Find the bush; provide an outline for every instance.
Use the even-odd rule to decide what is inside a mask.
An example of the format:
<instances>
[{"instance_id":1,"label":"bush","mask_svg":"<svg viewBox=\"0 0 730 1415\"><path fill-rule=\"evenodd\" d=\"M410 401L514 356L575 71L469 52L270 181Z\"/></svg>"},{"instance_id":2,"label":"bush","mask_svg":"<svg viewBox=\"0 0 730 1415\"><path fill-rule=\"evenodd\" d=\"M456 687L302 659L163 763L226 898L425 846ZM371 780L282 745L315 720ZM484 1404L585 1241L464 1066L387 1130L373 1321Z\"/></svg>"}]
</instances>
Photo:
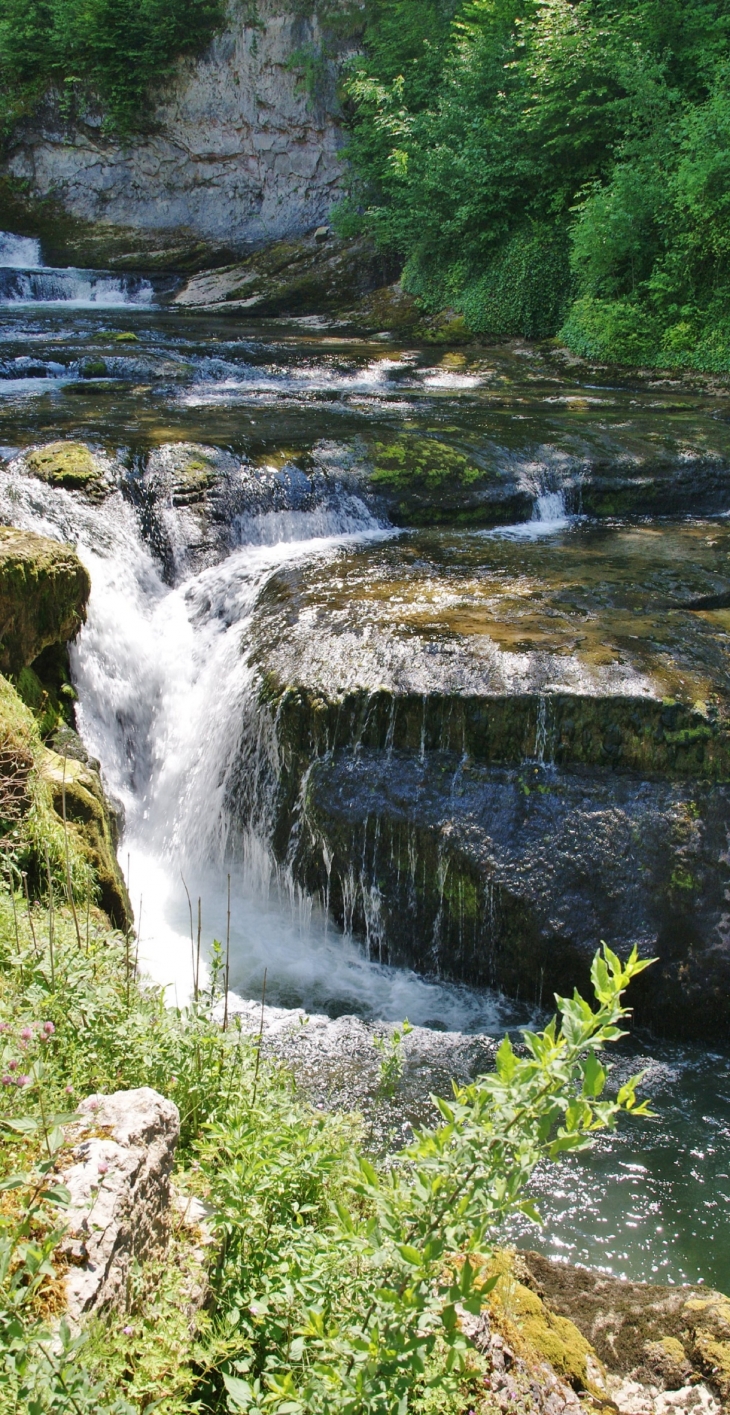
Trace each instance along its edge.
<instances>
[{"instance_id":1,"label":"bush","mask_svg":"<svg viewBox=\"0 0 730 1415\"><path fill-rule=\"evenodd\" d=\"M123 136L145 125L150 113L151 90L171 74L180 55L201 53L223 21L222 0L0 0L0 72L4 93L0 112L7 134L19 116L30 110L51 88L59 95L63 111L83 115L86 104L100 102L104 109L107 126Z\"/></svg>"},{"instance_id":2,"label":"bush","mask_svg":"<svg viewBox=\"0 0 730 1415\"><path fill-rule=\"evenodd\" d=\"M494 1284L485 1267L504 1218L517 1210L535 1215L525 1186L539 1161L589 1146L596 1131L615 1125L621 1112L647 1113L637 1102L635 1077L607 1100L603 1049L621 1034L622 990L645 965L633 954L624 968L608 949L593 964L596 1010L579 997L558 1000L560 1013L542 1033L525 1033L521 1056L506 1038L498 1052L496 1071L436 1102L442 1123L419 1133L409 1148L376 1167L361 1150L357 1120L311 1110L286 1071L259 1055L258 1043L217 1020L220 949L216 949L211 987L186 1011L167 1009L161 992L137 980L131 940L104 931L99 915L89 920L80 944L70 916L57 903L54 913L0 895L0 1022L4 1137L0 1165L0 1411L121 1413L138 1408L153 1369L173 1393L163 1402L166 1415L203 1405L205 1409L312 1415L331 1410L391 1415L430 1381L455 1397L470 1377L472 1356L457 1319L457 1305L478 1312ZM214 1309L193 1350L182 1337L173 1273L163 1269L156 1288L147 1282L135 1320L143 1331L135 1345L125 1318L110 1317L76 1339L64 1328L53 1343L54 1253L63 1231L64 1192L57 1170L66 1145L64 1126L78 1096L145 1084L175 1099L181 1111L180 1165L186 1182L211 1202L218 1255L211 1275Z\"/></svg>"}]
</instances>

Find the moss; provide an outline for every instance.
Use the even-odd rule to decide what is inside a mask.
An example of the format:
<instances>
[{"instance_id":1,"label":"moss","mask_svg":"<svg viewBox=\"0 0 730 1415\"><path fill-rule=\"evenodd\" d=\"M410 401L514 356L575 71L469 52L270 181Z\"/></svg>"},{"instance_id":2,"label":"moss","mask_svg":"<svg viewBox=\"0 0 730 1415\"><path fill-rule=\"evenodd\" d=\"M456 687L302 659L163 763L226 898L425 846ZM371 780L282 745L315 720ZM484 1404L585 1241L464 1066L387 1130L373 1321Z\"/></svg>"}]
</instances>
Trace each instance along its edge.
<instances>
[{"instance_id":1,"label":"moss","mask_svg":"<svg viewBox=\"0 0 730 1415\"><path fill-rule=\"evenodd\" d=\"M449 481L455 481L462 486L469 486L485 474L461 453L439 441L421 438L396 439L390 443L376 443L374 450L375 467L371 480L375 483L382 483L395 488L407 488L417 483L425 483L429 488L438 487Z\"/></svg>"},{"instance_id":2,"label":"moss","mask_svg":"<svg viewBox=\"0 0 730 1415\"><path fill-rule=\"evenodd\" d=\"M130 331L124 331L116 334L114 337L115 342L139 342L138 336Z\"/></svg>"},{"instance_id":3,"label":"moss","mask_svg":"<svg viewBox=\"0 0 730 1415\"><path fill-rule=\"evenodd\" d=\"M70 757L65 761L43 745L37 720L11 683L0 675L0 842L7 858L18 872L27 874L31 891L44 891L48 868L65 894L70 874L73 891L78 898L85 898L90 889L98 894L104 910L118 927L128 928L133 915L116 859L114 828L97 775ZM66 823L62 820L65 793Z\"/></svg>"},{"instance_id":4,"label":"moss","mask_svg":"<svg viewBox=\"0 0 730 1415\"><path fill-rule=\"evenodd\" d=\"M54 486L83 492L87 498L93 501L103 500L110 488L104 464L85 444L71 441L57 441L27 451L22 458L25 471ZM86 386L83 382L79 387L86 392Z\"/></svg>"},{"instance_id":5,"label":"moss","mask_svg":"<svg viewBox=\"0 0 730 1415\"><path fill-rule=\"evenodd\" d=\"M89 574L71 547L35 534L8 527L0 527L0 670L18 673L31 664L47 646L72 640L85 619L90 583Z\"/></svg>"},{"instance_id":6,"label":"moss","mask_svg":"<svg viewBox=\"0 0 730 1415\"><path fill-rule=\"evenodd\" d=\"M593 1347L571 1320L550 1310L537 1293L519 1279L526 1275L518 1255L504 1251L496 1254L489 1265L490 1274L498 1273L501 1277L489 1299L490 1314L500 1328L508 1327L512 1342L529 1361L547 1361L556 1373L577 1391L586 1391L600 1398L604 1393L601 1388L602 1366Z\"/></svg>"}]
</instances>

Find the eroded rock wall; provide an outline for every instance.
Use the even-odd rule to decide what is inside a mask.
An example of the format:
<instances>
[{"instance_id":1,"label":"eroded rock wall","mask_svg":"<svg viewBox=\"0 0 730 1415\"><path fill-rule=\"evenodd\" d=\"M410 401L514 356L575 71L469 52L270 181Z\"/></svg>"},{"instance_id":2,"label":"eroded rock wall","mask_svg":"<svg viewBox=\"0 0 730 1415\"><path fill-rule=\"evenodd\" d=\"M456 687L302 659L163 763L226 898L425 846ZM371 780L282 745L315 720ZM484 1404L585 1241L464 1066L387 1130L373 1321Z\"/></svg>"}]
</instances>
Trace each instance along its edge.
<instances>
[{"instance_id":1,"label":"eroded rock wall","mask_svg":"<svg viewBox=\"0 0 730 1415\"><path fill-rule=\"evenodd\" d=\"M24 189L27 209L48 200L80 226L66 235L86 264L105 265L130 259L184 261L196 243L203 243L201 265L214 247L237 251L287 236L299 235L326 219L339 190L341 133L337 122L333 61L324 66L318 97L308 96L296 65L296 53L318 51L323 39L316 16L297 15L285 0L260 0L255 12L233 1L227 25L199 60L185 60L149 118L149 131L133 142L121 143L103 132L103 113L90 111L70 126L53 100L17 131L2 174L16 190Z\"/></svg>"}]
</instances>

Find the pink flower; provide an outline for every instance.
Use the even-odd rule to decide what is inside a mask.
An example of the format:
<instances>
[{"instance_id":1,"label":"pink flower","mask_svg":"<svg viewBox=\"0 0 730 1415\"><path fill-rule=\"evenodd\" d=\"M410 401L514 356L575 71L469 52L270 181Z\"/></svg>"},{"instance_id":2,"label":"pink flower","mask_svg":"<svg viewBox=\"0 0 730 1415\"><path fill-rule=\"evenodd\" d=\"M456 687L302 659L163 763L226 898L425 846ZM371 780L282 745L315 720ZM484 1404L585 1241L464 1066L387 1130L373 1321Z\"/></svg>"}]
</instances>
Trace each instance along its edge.
<instances>
[{"instance_id":1,"label":"pink flower","mask_svg":"<svg viewBox=\"0 0 730 1415\"><path fill-rule=\"evenodd\" d=\"M23 1087L30 1083L30 1076L21 1074L17 1077L16 1082L17 1086L22 1088Z\"/></svg>"},{"instance_id":2,"label":"pink flower","mask_svg":"<svg viewBox=\"0 0 730 1415\"><path fill-rule=\"evenodd\" d=\"M31 1027L25 1026L21 1031L20 1036L22 1040L27 1041L32 1039L33 1033Z\"/></svg>"},{"instance_id":3,"label":"pink flower","mask_svg":"<svg viewBox=\"0 0 730 1415\"><path fill-rule=\"evenodd\" d=\"M9 1085L13 1083L13 1077L9 1075L2 1076L2 1085Z\"/></svg>"},{"instance_id":4,"label":"pink flower","mask_svg":"<svg viewBox=\"0 0 730 1415\"><path fill-rule=\"evenodd\" d=\"M107 1162L101 1159L98 1164L98 1172L103 1175L108 1172L109 1166Z\"/></svg>"},{"instance_id":5,"label":"pink flower","mask_svg":"<svg viewBox=\"0 0 730 1415\"><path fill-rule=\"evenodd\" d=\"M72 1095L74 1091L73 1087L70 1083L66 1085L65 1090L67 1094Z\"/></svg>"},{"instance_id":6,"label":"pink flower","mask_svg":"<svg viewBox=\"0 0 730 1415\"><path fill-rule=\"evenodd\" d=\"M51 1020L44 1022L43 1028L43 1032L49 1037L55 1033L55 1026Z\"/></svg>"},{"instance_id":7,"label":"pink flower","mask_svg":"<svg viewBox=\"0 0 730 1415\"><path fill-rule=\"evenodd\" d=\"M12 1071L16 1070L19 1064L17 1059L12 1058L8 1063L9 1070Z\"/></svg>"},{"instance_id":8,"label":"pink flower","mask_svg":"<svg viewBox=\"0 0 730 1415\"><path fill-rule=\"evenodd\" d=\"M128 1325L123 1328L123 1333L127 1336L132 1336L134 1333L134 1327Z\"/></svg>"}]
</instances>

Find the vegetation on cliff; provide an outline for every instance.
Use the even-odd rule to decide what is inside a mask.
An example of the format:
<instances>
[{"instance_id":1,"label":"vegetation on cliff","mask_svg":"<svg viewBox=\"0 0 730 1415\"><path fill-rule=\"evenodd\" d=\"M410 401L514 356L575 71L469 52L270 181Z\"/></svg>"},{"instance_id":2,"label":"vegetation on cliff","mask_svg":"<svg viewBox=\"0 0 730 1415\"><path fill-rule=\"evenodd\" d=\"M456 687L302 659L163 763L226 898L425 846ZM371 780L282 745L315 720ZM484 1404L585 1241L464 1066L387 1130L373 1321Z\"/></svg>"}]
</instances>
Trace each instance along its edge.
<instances>
[{"instance_id":1,"label":"vegetation on cliff","mask_svg":"<svg viewBox=\"0 0 730 1415\"><path fill-rule=\"evenodd\" d=\"M730 189L730 16L720 0L446 0L370 0L365 54L354 62L345 87L351 107L349 157L353 175L350 196L339 217L344 229L366 229L406 259L404 283L428 308L455 307L478 335L539 337L558 334L583 356L633 363L682 364L716 370L730 369L730 267L727 229Z\"/></svg>"},{"instance_id":2,"label":"vegetation on cliff","mask_svg":"<svg viewBox=\"0 0 730 1415\"><path fill-rule=\"evenodd\" d=\"M6 133L52 89L58 96L63 113L81 118L87 110L102 105L107 127L123 136L145 125L150 112L152 88L170 75L179 56L200 53L222 21L223 7L219 0L0 0L0 73L3 95L0 105L0 126Z\"/></svg>"}]
</instances>

